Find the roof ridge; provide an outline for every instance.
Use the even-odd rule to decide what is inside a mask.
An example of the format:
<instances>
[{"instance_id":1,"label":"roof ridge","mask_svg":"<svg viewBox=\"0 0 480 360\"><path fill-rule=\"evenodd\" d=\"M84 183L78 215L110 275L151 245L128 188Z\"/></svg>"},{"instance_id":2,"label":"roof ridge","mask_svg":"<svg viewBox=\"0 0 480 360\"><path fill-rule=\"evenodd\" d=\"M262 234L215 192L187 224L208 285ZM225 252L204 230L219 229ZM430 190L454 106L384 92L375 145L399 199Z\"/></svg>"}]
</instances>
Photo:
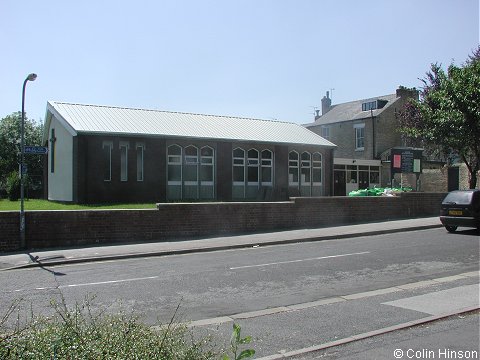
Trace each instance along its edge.
<instances>
[{"instance_id":1,"label":"roof ridge","mask_svg":"<svg viewBox=\"0 0 480 360\"><path fill-rule=\"evenodd\" d=\"M133 110L146 111L166 113L173 114L192 115L201 116L216 117L238 119L251 120L280 123L297 124L292 122L279 120L264 119L258 118L237 116L225 115L206 114L189 112L177 111L166 110L154 109L150 109L135 107L131 107L108 105L103 105L89 104L68 102L56 101L49 101L52 103L57 104L78 106L95 107L114 109Z\"/></svg>"}]
</instances>

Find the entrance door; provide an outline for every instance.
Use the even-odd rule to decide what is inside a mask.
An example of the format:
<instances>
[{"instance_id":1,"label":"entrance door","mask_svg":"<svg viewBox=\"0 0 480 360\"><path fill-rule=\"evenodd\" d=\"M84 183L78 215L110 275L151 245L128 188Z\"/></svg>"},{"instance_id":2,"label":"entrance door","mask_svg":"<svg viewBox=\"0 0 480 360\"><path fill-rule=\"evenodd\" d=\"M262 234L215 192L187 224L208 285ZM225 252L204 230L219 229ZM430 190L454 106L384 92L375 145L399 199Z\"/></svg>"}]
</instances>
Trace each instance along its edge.
<instances>
[{"instance_id":1,"label":"entrance door","mask_svg":"<svg viewBox=\"0 0 480 360\"><path fill-rule=\"evenodd\" d=\"M367 189L369 186L369 172L367 171L359 171L359 189Z\"/></svg>"},{"instance_id":2,"label":"entrance door","mask_svg":"<svg viewBox=\"0 0 480 360\"><path fill-rule=\"evenodd\" d=\"M346 180L345 171L341 171L335 170L334 173L334 196L346 196Z\"/></svg>"}]
</instances>

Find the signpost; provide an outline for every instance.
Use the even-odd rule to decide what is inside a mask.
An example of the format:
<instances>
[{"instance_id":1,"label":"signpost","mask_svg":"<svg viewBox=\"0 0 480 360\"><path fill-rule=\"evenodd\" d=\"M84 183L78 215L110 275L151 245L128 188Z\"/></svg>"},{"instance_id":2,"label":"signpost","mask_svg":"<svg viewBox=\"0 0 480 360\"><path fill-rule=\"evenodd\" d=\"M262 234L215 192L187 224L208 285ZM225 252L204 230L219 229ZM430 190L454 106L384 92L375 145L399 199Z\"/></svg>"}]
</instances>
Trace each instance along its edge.
<instances>
[{"instance_id":1,"label":"signpost","mask_svg":"<svg viewBox=\"0 0 480 360\"><path fill-rule=\"evenodd\" d=\"M27 154L47 154L48 152L48 147L36 146L25 146L24 149L24 153Z\"/></svg>"}]
</instances>

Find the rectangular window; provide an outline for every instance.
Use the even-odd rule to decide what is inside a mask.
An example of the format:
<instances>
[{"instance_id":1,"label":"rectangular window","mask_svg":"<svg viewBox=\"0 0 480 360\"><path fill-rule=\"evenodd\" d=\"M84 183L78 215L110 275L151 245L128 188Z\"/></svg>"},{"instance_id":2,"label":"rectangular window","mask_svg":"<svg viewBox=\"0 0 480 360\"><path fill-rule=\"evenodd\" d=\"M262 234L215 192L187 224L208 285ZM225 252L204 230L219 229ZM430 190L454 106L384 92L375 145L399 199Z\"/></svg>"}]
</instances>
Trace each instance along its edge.
<instances>
[{"instance_id":1,"label":"rectangular window","mask_svg":"<svg viewBox=\"0 0 480 360\"><path fill-rule=\"evenodd\" d=\"M366 111L373 110L377 109L377 101L372 101L368 102L362 103L362 111Z\"/></svg>"},{"instance_id":2,"label":"rectangular window","mask_svg":"<svg viewBox=\"0 0 480 360\"><path fill-rule=\"evenodd\" d=\"M142 144L138 144L136 145L137 173L137 181L144 181L144 145Z\"/></svg>"},{"instance_id":3,"label":"rectangular window","mask_svg":"<svg viewBox=\"0 0 480 360\"><path fill-rule=\"evenodd\" d=\"M120 143L120 179L123 183L124 182L128 181L128 143Z\"/></svg>"},{"instance_id":4,"label":"rectangular window","mask_svg":"<svg viewBox=\"0 0 480 360\"><path fill-rule=\"evenodd\" d=\"M111 166L113 142L109 142L105 141L107 142L103 142L103 148L102 146L103 153L103 157L104 177L104 181L111 181Z\"/></svg>"},{"instance_id":5,"label":"rectangular window","mask_svg":"<svg viewBox=\"0 0 480 360\"><path fill-rule=\"evenodd\" d=\"M321 129L321 136L327 140L330 140L330 127L326 126L322 126Z\"/></svg>"},{"instance_id":6,"label":"rectangular window","mask_svg":"<svg viewBox=\"0 0 480 360\"><path fill-rule=\"evenodd\" d=\"M234 185L236 182L238 186L239 184L240 183L244 184L245 178L245 160L244 155L245 157L244 151L241 149L235 149L233 153L233 179Z\"/></svg>"},{"instance_id":7,"label":"rectangular window","mask_svg":"<svg viewBox=\"0 0 480 360\"><path fill-rule=\"evenodd\" d=\"M364 144L365 128L365 124L356 124L355 126L354 124L355 134L355 150L364 150Z\"/></svg>"}]
</instances>

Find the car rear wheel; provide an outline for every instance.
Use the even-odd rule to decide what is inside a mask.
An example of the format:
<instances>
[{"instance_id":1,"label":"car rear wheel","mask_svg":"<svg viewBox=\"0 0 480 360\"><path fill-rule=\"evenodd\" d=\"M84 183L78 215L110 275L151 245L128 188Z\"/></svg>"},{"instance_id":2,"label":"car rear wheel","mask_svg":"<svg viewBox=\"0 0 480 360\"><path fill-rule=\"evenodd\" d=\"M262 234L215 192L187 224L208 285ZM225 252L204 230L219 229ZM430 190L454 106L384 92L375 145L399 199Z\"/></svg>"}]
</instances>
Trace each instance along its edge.
<instances>
[{"instance_id":1,"label":"car rear wheel","mask_svg":"<svg viewBox=\"0 0 480 360\"><path fill-rule=\"evenodd\" d=\"M452 233L456 231L457 230L457 226L453 226L445 225L445 229L449 232Z\"/></svg>"}]
</instances>

